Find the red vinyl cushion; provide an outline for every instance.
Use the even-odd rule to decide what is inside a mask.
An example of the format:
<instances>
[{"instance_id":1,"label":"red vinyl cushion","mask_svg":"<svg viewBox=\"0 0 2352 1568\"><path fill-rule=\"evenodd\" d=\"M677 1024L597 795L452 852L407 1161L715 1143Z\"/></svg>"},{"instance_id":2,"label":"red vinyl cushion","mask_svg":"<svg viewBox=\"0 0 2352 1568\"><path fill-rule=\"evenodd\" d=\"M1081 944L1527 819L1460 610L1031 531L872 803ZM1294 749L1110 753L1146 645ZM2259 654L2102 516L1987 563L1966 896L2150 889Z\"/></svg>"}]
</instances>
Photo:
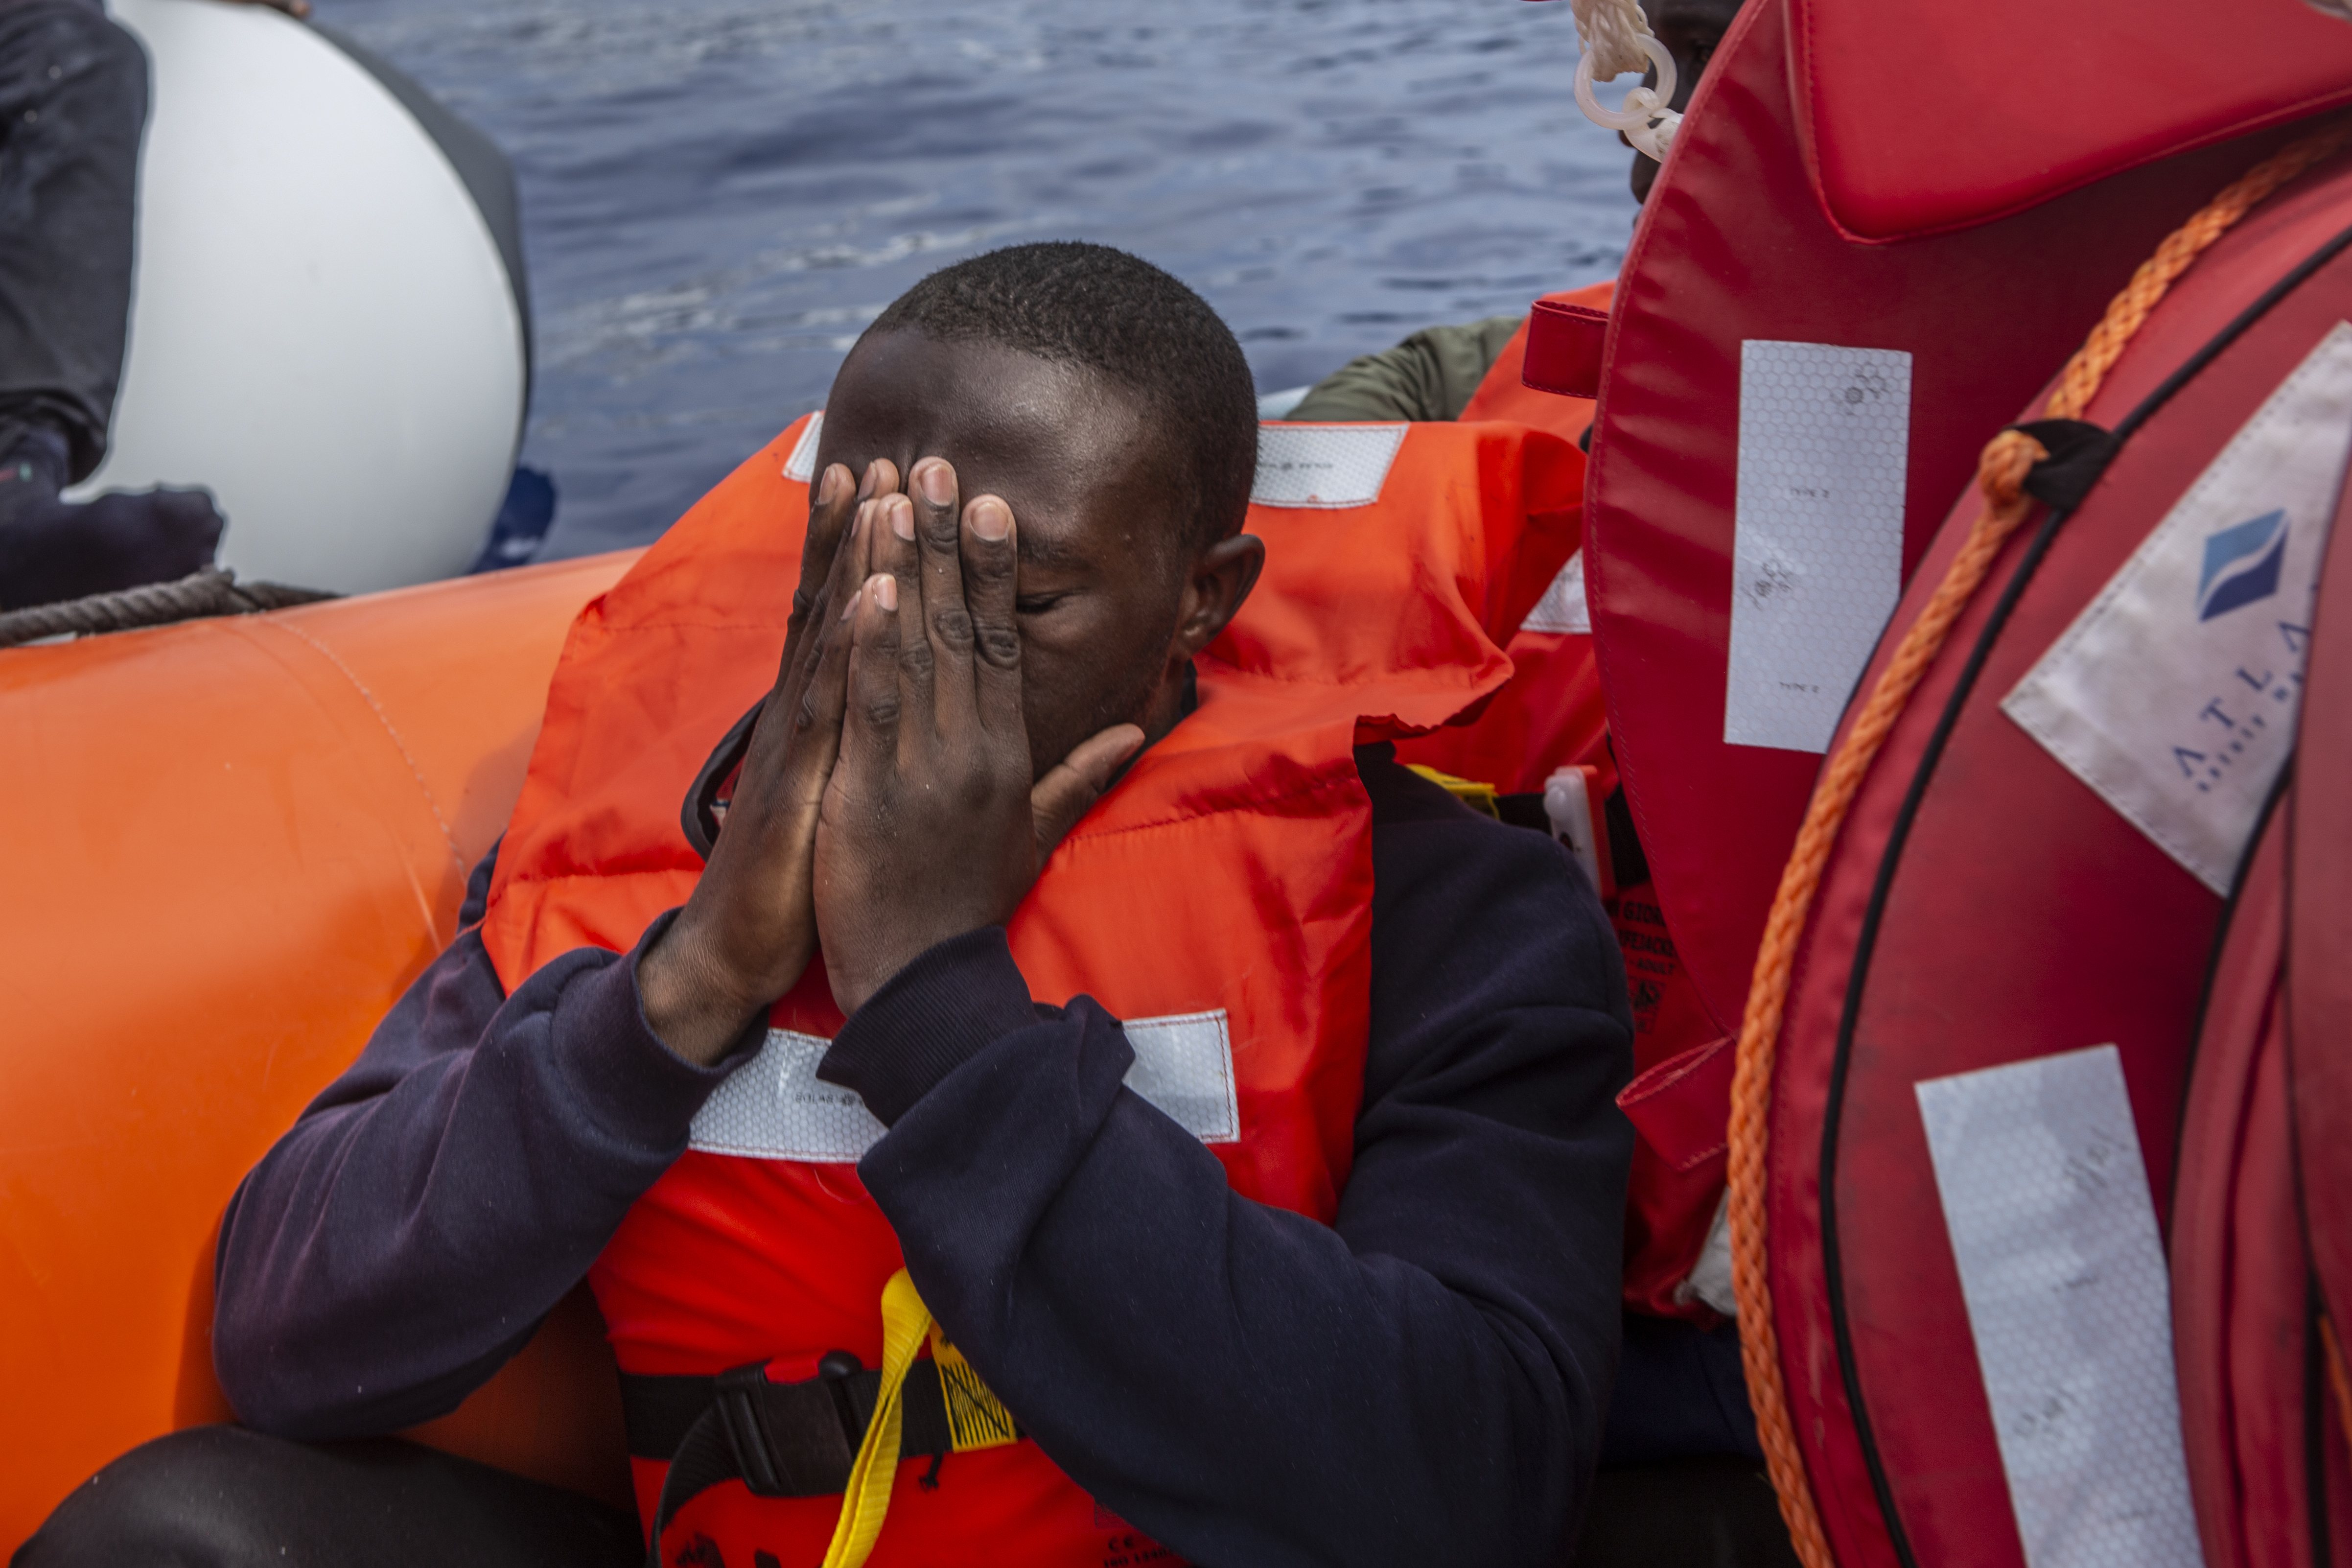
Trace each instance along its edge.
<instances>
[{"instance_id":1,"label":"red vinyl cushion","mask_svg":"<svg viewBox=\"0 0 2352 1568\"><path fill-rule=\"evenodd\" d=\"M2340 1335L2352 1328L2352 487L2347 487L2324 569L2298 742L2298 783L2291 825L2288 1049L2302 1190L2312 1255L2324 1297Z\"/></svg>"},{"instance_id":2,"label":"red vinyl cushion","mask_svg":"<svg viewBox=\"0 0 2352 1568\"><path fill-rule=\"evenodd\" d=\"M2058 370L2141 260L2200 204L2285 138L2277 132L2130 172L1993 224L1897 246L1857 244L1837 234L1812 195L1789 93L1787 0L1750 0L1711 64L1645 209L1615 296L1587 494L1588 590L1613 745L1668 925L1722 1032L1737 1029L1765 915L1821 761L1811 753L1727 745L1722 741L1731 584L1740 353L1743 339L1778 339L1909 351L1914 356L1903 563L1907 574L1974 472L1981 446Z\"/></svg>"},{"instance_id":3,"label":"red vinyl cushion","mask_svg":"<svg viewBox=\"0 0 2352 1568\"><path fill-rule=\"evenodd\" d=\"M2207 1568L2315 1568L2306 1426L2311 1397L2327 1395L2310 1378L2309 1276L2298 1218L2285 1051L2286 1012L2283 995L2289 806L2274 813L2238 896L2211 979L2181 1127L2171 1234L2174 1327L2185 1451ZM2335 1531L2352 1517L2352 1471L2338 1459L2326 1468Z\"/></svg>"},{"instance_id":4,"label":"red vinyl cushion","mask_svg":"<svg viewBox=\"0 0 2352 1568\"><path fill-rule=\"evenodd\" d=\"M1842 1363L1832 1312L1841 1310L1875 1453L1916 1562L2016 1565L2022 1556L1915 1095L1917 1081L2110 1042L2118 1049L2159 1217L2174 1187L2172 1159L2199 1000L2222 901L2044 752L1999 706L2253 412L2352 305L2352 257L2340 253L2179 391L2131 441L2061 531L1988 657L1894 868L1867 975L1854 985L1854 956L1899 812L1961 668L2027 547L2033 523L2014 536L1893 731L1854 804L1823 878L1794 973L1769 1127L1769 1270L1790 1412L1840 1564L1889 1568L1895 1562ZM2249 219L2178 284L2085 414L2110 428L2279 277L2352 222L2352 173L2340 162ZM1870 681L1940 577L1978 508L1965 498L1935 541L1874 660Z\"/></svg>"},{"instance_id":5,"label":"red vinyl cushion","mask_svg":"<svg viewBox=\"0 0 2352 1568\"><path fill-rule=\"evenodd\" d=\"M1984 0L1965 5L1890 5L1885 0L1794 0L1791 68L1808 168L1829 218L1849 237L1884 241L1967 226L2000 217L2141 164L2352 102L2352 25L2298 0Z\"/></svg>"}]
</instances>

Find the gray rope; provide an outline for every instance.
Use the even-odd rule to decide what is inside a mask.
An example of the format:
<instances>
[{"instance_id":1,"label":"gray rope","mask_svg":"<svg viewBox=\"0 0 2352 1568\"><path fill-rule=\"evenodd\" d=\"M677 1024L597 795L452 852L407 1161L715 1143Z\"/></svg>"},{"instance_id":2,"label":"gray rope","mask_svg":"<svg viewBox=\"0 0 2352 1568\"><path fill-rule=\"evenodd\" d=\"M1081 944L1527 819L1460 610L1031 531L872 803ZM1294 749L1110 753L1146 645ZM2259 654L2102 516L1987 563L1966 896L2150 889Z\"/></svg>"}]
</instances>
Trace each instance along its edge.
<instances>
[{"instance_id":1,"label":"gray rope","mask_svg":"<svg viewBox=\"0 0 2352 1568\"><path fill-rule=\"evenodd\" d=\"M251 614L339 597L333 593L263 582L237 583L233 571L207 568L181 579L0 614L0 648L61 635L89 636L216 616Z\"/></svg>"}]
</instances>

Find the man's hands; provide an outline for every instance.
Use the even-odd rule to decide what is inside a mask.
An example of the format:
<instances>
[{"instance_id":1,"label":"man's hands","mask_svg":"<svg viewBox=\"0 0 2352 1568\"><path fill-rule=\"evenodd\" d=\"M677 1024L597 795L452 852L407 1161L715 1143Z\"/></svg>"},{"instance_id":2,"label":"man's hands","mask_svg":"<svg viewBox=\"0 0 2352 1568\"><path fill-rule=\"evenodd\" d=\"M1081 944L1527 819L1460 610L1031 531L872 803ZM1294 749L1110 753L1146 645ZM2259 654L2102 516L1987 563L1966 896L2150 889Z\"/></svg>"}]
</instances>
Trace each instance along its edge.
<instances>
[{"instance_id":1,"label":"man's hands","mask_svg":"<svg viewBox=\"0 0 2352 1568\"><path fill-rule=\"evenodd\" d=\"M797 983L823 935L833 993L846 1015L929 945L1007 918L1059 841L1145 739L1131 723L1106 729L1034 784L1022 700L1013 516L1002 499L986 495L960 509L953 468L934 458L917 464L911 499L889 461L877 460L856 487L845 466L828 467L813 493L807 543L777 679L757 721L723 827L688 904L639 963L639 994L654 1033L679 1057L708 1067L723 1056L758 1016Z\"/></svg>"},{"instance_id":2,"label":"man's hands","mask_svg":"<svg viewBox=\"0 0 2352 1568\"><path fill-rule=\"evenodd\" d=\"M815 911L835 1001L852 1014L893 975L934 943L1006 920L1026 892L1053 848L1146 739L1139 726L1117 724L1083 742L1042 779L1033 780L1023 701L1020 629L1015 615L1016 534L1010 506L991 494L960 506L957 476L945 460L926 458L913 467L909 494L879 497L871 507L870 547L877 567L856 598L837 758L824 794L814 846Z\"/></svg>"},{"instance_id":3,"label":"man's hands","mask_svg":"<svg viewBox=\"0 0 2352 1568\"><path fill-rule=\"evenodd\" d=\"M809 527L777 680L755 725L726 819L700 880L679 917L639 962L638 984L648 1024L673 1052L701 1066L715 1064L760 1013L796 984L815 948L816 928L811 891L818 810L839 744L851 626L841 610L855 604L867 573L875 500L896 491L898 475L888 461L876 461L856 489L847 468L829 466L813 492Z\"/></svg>"}]
</instances>

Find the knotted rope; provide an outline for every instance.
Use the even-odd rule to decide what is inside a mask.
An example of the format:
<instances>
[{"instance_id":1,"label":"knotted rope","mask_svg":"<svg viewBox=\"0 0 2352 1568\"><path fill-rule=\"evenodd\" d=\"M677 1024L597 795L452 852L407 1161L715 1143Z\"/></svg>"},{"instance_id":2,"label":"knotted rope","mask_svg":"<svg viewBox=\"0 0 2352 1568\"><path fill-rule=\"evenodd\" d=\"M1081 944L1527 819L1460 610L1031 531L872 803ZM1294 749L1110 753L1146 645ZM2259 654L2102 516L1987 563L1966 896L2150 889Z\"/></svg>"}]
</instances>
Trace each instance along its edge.
<instances>
[{"instance_id":1,"label":"knotted rope","mask_svg":"<svg viewBox=\"0 0 2352 1568\"><path fill-rule=\"evenodd\" d=\"M62 635L94 635L215 616L250 614L337 597L333 593L261 582L238 584L232 571L206 568L181 579L0 614L0 648Z\"/></svg>"},{"instance_id":2,"label":"knotted rope","mask_svg":"<svg viewBox=\"0 0 2352 1568\"><path fill-rule=\"evenodd\" d=\"M1647 71L1649 62L1640 41L1653 36L1645 14L1637 0L1570 0L1575 20L1585 52L1593 58L1593 77L1605 80L1623 74Z\"/></svg>"},{"instance_id":3,"label":"knotted rope","mask_svg":"<svg viewBox=\"0 0 2352 1568\"><path fill-rule=\"evenodd\" d=\"M1808 1568L1832 1568L1833 1560L1810 1487L1788 1405L1767 1267L1766 1162L1774 1068L1794 957L1833 846L1864 778L1906 705L2005 544L2035 505L2021 486L2047 452L2040 441L2018 429L2004 429L1984 447L1978 479L1984 507L1918 618L1911 624L1818 782L1780 883L1758 954L1738 1041L1729 1131L1728 1213L1744 1367L1768 1466L1799 1556ZM2352 141L2352 121L2301 140L2252 168L2168 237L2136 273L2060 374L2045 418L2079 420L2125 349L2173 284L2202 253L2269 195Z\"/></svg>"},{"instance_id":4,"label":"knotted rope","mask_svg":"<svg viewBox=\"0 0 2352 1568\"><path fill-rule=\"evenodd\" d=\"M1663 163L1683 117L1670 108L1677 79L1672 56L1654 36L1640 0L1570 0L1582 50L1574 79L1574 93L1586 116L1605 128L1621 132L1633 147ZM1621 110L1603 110L1592 91L1594 83L1625 74L1645 72L1654 65L1659 73L1657 87L1639 86L1628 95Z\"/></svg>"}]
</instances>

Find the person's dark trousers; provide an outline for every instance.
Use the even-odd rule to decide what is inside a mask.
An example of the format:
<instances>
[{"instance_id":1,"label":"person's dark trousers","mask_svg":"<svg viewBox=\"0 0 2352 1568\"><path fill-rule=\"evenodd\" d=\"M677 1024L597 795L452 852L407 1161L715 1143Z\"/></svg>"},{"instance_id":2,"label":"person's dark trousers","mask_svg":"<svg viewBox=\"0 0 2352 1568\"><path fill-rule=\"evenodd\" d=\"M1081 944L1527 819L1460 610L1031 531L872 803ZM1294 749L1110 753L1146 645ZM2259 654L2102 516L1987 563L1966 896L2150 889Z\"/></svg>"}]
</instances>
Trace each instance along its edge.
<instances>
[{"instance_id":1,"label":"person's dark trousers","mask_svg":"<svg viewBox=\"0 0 2352 1568\"><path fill-rule=\"evenodd\" d=\"M12 1568L633 1568L645 1557L635 1518L572 1493L395 1440L305 1446L225 1426L175 1433L131 1451L78 1489L12 1559ZM1576 1568L1781 1568L1797 1563L1759 1462L1728 1456L1604 1468L1597 1479L1573 1561Z\"/></svg>"},{"instance_id":2,"label":"person's dark trousers","mask_svg":"<svg viewBox=\"0 0 2352 1568\"><path fill-rule=\"evenodd\" d=\"M1726 1322L1710 1330L1629 1310L1624 1316L1622 1354L1605 1427L1601 1461L1572 1561L1577 1568L1795 1568L1798 1563L1768 1477L1746 1388L1737 1327Z\"/></svg>"},{"instance_id":3,"label":"person's dark trousers","mask_svg":"<svg viewBox=\"0 0 2352 1568\"><path fill-rule=\"evenodd\" d=\"M128 337L139 150L148 106L148 63L140 44L104 16L95 0L0 0L0 611L176 579L211 563L225 524L208 494L195 489L110 492L84 504L62 500L59 490L93 471L103 458Z\"/></svg>"},{"instance_id":4,"label":"person's dark trousers","mask_svg":"<svg viewBox=\"0 0 2352 1568\"><path fill-rule=\"evenodd\" d=\"M1762 1462L1742 1456L1715 1455L1601 1468L1596 1476L1572 1562L1573 1568L1799 1568L1800 1562L1780 1511L1776 1494Z\"/></svg>"},{"instance_id":5,"label":"person's dark trousers","mask_svg":"<svg viewBox=\"0 0 2352 1568\"><path fill-rule=\"evenodd\" d=\"M133 1449L85 1482L14 1555L11 1568L637 1568L646 1554L635 1518L570 1492L396 1440L306 1445L273 1438L239 1427L209 1426L179 1432Z\"/></svg>"},{"instance_id":6,"label":"person's dark trousers","mask_svg":"<svg viewBox=\"0 0 2352 1568\"><path fill-rule=\"evenodd\" d=\"M102 458L124 357L131 296L137 167L149 97L148 62L137 41L108 19L94 0L0 0L0 454L13 447L29 425L61 433L69 447L69 479L86 477Z\"/></svg>"}]
</instances>

